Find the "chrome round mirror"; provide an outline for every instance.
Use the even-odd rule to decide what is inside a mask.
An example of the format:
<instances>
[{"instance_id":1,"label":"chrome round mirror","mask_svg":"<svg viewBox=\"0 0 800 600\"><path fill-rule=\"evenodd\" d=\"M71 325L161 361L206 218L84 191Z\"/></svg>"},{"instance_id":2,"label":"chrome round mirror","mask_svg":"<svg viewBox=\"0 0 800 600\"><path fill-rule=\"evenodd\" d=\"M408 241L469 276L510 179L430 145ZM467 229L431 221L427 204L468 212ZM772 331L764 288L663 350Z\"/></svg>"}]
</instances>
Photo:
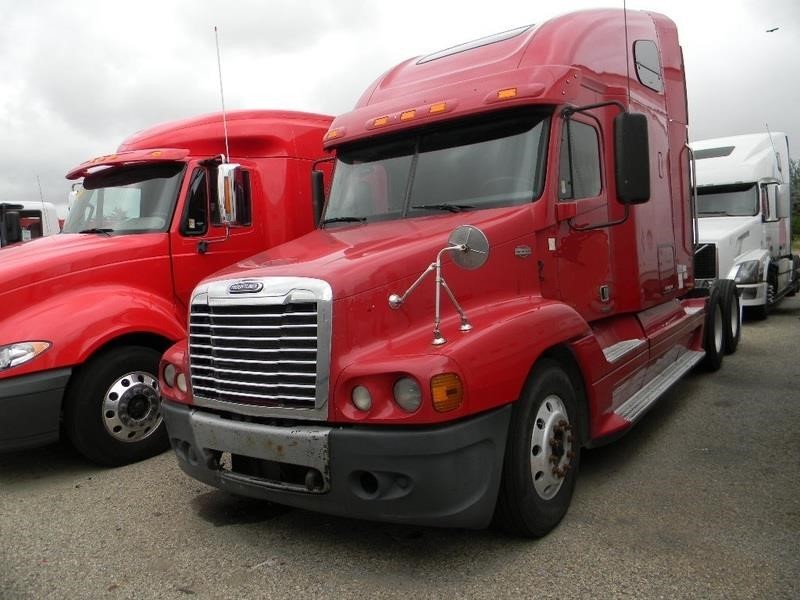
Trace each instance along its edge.
<instances>
[{"instance_id":1,"label":"chrome round mirror","mask_svg":"<svg viewBox=\"0 0 800 600\"><path fill-rule=\"evenodd\" d=\"M462 225L453 230L448 240L449 246L458 246L458 248L451 249L451 255L454 263L461 268L468 270L472 270L477 269L484 265L489 255L489 243L485 234L479 229L470 225Z\"/></svg>"}]
</instances>

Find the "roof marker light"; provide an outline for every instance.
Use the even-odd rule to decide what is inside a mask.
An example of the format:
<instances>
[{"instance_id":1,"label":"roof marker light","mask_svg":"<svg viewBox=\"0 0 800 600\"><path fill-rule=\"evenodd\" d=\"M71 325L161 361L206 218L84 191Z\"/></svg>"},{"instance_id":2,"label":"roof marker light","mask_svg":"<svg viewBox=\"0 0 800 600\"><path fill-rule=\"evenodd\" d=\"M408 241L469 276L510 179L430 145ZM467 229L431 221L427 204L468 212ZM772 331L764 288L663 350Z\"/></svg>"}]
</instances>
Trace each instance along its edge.
<instances>
[{"instance_id":1,"label":"roof marker light","mask_svg":"<svg viewBox=\"0 0 800 600\"><path fill-rule=\"evenodd\" d=\"M343 136L344 132L344 128L337 128L335 129L331 129L324 135L323 141L326 141L339 138Z\"/></svg>"},{"instance_id":2,"label":"roof marker light","mask_svg":"<svg viewBox=\"0 0 800 600\"><path fill-rule=\"evenodd\" d=\"M373 123L373 127L381 127L389 124L389 117L387 116L384 116L374 119Z\"/></svg>"},{"instance_id":3,"label":"roof marker light","mask_svg":"<svg viewBox=\"0 0 800 600\"><path fill-rule=\"evenodd\" d=\"M516 87L511 87L513 88L508 88L502 89L497 92L497 99L502 100L511 99L517 97L518 91Z\"/></svg>"},{"instance_id":4,"label":"roof marker light","mask_svg":"<svg viewBox=\"0 0 800 600\"><path fill-rule=\"evenodd\" d=\"M414 109L410 109L412 110L408 110L401 112L400 116L400 120L403 121L407 121L415 118L416 116L416 110Z\"/></svg>"},{"instance_id":5,"label":"roof marker light","mask_svg":"<svg viewBox=\"0 0 800 600\"><path fill-rule=\"evenodd\" d=\"M447 110L447 102L436 102L438 103L431 104L429 108L429 113L433 114L443 112Z\"/></svg>"}]
</instances>

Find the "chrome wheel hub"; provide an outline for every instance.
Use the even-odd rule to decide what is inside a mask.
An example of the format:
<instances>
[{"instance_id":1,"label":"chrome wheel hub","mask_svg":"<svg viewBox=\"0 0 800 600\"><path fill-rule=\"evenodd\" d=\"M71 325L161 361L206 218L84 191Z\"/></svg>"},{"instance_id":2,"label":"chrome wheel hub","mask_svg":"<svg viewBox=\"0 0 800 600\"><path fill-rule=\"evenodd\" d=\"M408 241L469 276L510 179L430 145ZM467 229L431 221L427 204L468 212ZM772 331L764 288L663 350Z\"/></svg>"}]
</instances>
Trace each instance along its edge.
<instances>
[{"instance_id":1,"label":"chrome wheel hub","mask_svg":"<svg viewBox=\"0 0 800 600\"><path fill-rule=\"evenodd\" d=\"M125 374L112 383L104 397L102 408L104 425L111 436L119 441L128 442L138 442L150 436L161 425L160 402L157 379L151 374L143 371L136 371Z\"/></svg>"},{"instance_id":2,"label":"chrome wheel hub","mask_svg":"<svg viewBox=\"0 0 800 600\"><path fill-rule=\"evenodd\" d=\"M573 433L565 407L561 399L555 395L549 395L540 405L532 430L530 449L530 461L531 475L535 491L543 500L550 500L557 494L571 468L571 462L574 457L573 446Z\"/></svg>"}]
</instances>

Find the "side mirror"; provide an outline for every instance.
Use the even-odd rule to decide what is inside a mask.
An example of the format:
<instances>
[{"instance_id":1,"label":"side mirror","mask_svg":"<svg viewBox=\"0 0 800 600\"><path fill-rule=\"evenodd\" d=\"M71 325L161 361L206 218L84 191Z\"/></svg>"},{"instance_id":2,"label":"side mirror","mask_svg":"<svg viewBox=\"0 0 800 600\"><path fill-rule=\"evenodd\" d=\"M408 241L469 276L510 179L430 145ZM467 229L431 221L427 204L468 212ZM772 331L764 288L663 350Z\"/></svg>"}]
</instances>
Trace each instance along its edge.
<instances>
[{"instance_id":1,"label":"side mirror","mask_svg":"<svg viewBox=\"0 0 800 600\"><path fill-rule=\"evenodd\" d=\"M319 223L321 219L325 199L324 196L324 175L322 171L316 170L311 170L311 188L312 200L313 216L315 225Z\"/></svg>"},{"instance_id":2,"label":"side mirror","mask_svg":"<svg viewBox=\"0 0 800 600\"><path fill-rule=\"evenodd\" d=\"M5 241L9 244L16 243L22 241L22 232L20 220L20 216L18 212L6 212L3 225L5 229Z\"/></svg>"},{"instance_id":3,"label":"side mirror","mask_svg":"<svg viewBox=\"0 0 800 600\"><path fill-rule=\"evenodd\" d=\"M236 192L235 185L236 175L240 167L240 164L224 163L217 166L217 188L218 186L217 200L221 222L226 225L230 225L236 221Z\"/></svg>"},{"instance_id":4,"label":"side mirror","mask_svg":"<svg viewBox=\"0 0 800 600\"><path fill-rule=\"evenodd\" d=\"M646 116L642 114L630 113L621 113L614 119L615 147L615 176L618 199L620 203L627 205L647 202L650 198L650 167L649 142Z\"/></svg>"}]
</instances>

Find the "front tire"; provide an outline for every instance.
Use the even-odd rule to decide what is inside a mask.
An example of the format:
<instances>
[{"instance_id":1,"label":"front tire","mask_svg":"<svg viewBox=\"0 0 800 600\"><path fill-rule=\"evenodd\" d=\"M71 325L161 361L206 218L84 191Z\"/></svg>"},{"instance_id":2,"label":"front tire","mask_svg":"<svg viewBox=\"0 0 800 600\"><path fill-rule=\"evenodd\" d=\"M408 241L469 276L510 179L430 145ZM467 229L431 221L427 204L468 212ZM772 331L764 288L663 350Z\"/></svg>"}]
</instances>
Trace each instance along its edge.
<instances>
[{"instance_id":1,"label":"front tire","mask_svg":"<svg viewBox=\"0 0 800 600\"><path fill-rule=\"evenodd\" d=\"M720 299L722 303L723 329L723 338L725 353L732 354L736 352L741 336L741 313L739 295L734 280L724 279L718 281L717 286L719 287Z\"/></svg>"},{"instance_id":2,"label":"front tire","mask_svg":"<svg viewBox=\"0 0 800 600\"><path fill-rule=\"evenodd\" d=\"M541 537L553 529L567 512L573 492L580 458L580 438L578 429L576 392L570 378L556 362L546 359L538 363L531 374L520 399L514 406L505 455L502 480L495 515L495 523L510 533L527 537Z\"/></svg>"},{"instance_id":3,"label":"front tire","mask_svg":"<svg viewBox=\"0 0 800 600\"><path fill-rule=\"evenodd\" d=\"M136 346L128 346L109 350L90 359L75 375L67 391L63 425L69 438L79 452L96 463L109 466L117 466L139 461L163 452L168 448L168 438L160 411L160 398L158 386L158 368L160 353L152 348Z\"/></svg>"},{"instance_id":4,"label":"front tire","mask_svg":"<svg viewBox=\"0 0 800 600\"><path fill-rule=\"evenodd\" d=\"M721 366L724 355L724 350L725 346L724 339L725 323L723 311L723 300L721 296L719 286L713 286L708 302L706 306L707 310L704 329L704 340L703 347L706 353L701 364L706 371L717 371Z\"/></svg>"}]
</instances>

